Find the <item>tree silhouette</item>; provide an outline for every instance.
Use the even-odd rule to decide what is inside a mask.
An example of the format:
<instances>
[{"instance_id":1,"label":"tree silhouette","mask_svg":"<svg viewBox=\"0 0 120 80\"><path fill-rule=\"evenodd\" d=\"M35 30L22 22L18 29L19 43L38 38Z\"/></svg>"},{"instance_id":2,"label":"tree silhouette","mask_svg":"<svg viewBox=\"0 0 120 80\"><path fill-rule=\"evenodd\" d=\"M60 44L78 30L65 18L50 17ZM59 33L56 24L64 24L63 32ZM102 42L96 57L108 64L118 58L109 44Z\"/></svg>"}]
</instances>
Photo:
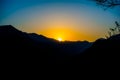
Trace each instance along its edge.
<instances>
[{"instance_id":1,"label":"tree silhouette","mask_svg":"<svg viewBox=\"0 0 120 80\"><path fill-rule=\"evenodd\" d=\"M110 31L108 31L109 36L111 37L112 35Z\"/></svg>"},{"instance_id":2,"label":"tree silhouette","mask_svg":"<svg viewBox=\"0 0 120 80\"><path fill-rule=\"evenodd\" d=\"M105 10L108 8L112 8L118 6L120 6L120 0L91 0L97 3L96 4L100 5L104 7L104 11ZM115 20L115 25L117 25L113 28L109 28L108 35L110 36L106 36L104 37L108 38L114 35L119 34L120 34L120 24L116 21Z\"/></svg>"},{"instance_id":3,"label":"tree silhouette","mask_svg":"<svg viewBox=\"0 0 120 80\"><path fill-rule=\"evenodd\" d=\"M117 7L115 6L120 6L120 0L91 0L97 3L95 4L102 5L104 7L108 8Z\"/></svg>"},{"instance_id":4,"label":"tree silhouette","mask_svg":"<svg viewBox=\"0 0 120 80\"><path fill-rule=\"evenodd\" d=\"M116 27L119 33L120 33L120 24L116 21L115 20Z\"/></svg>"},{"instance_id":5,"label":"tree silhouette","mask_svg":"<svg viewBox=\"0 0 120 80\"><path fill-rule=\"evenodd\" d=\"M106 36L104 37L108 38L115 35L120 34L120 26L118 22L116 20L115 22L115 27L111 28L109 28L108 35L110 36Z\"/></svg>"}]
</instances>

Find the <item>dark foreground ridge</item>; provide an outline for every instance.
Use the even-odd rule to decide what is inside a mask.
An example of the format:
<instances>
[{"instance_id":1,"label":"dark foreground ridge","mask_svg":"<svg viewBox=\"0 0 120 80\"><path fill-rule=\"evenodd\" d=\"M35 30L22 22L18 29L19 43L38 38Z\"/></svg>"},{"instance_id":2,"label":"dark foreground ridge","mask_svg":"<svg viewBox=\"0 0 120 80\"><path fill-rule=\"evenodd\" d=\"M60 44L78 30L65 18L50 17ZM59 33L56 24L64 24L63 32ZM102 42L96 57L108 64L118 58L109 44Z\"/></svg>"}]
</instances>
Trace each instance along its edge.
<instances>
[{"instance_id":1,"label":"dark foreground ridge","mask_svg":"<svg viewBox=\"0 0 120 80\"><path fill-rule=\"evenodd\" d=\"M69 41L65 42L59 42L53 39L40 35L33 33L26 33L18 30L12 26L10 25L6 25L4 26L0 26L0 53L3 59L1 60L6 64L36 64L34 65L41 64L98 64L113 63L118 62L119 56L118 56L120 52L119 53L120 45L120 35L116 35L111 37L108 39L99 39L93 43L90 43L86 41L82 41L72 42Z\"/></svg>"}]
</instances>

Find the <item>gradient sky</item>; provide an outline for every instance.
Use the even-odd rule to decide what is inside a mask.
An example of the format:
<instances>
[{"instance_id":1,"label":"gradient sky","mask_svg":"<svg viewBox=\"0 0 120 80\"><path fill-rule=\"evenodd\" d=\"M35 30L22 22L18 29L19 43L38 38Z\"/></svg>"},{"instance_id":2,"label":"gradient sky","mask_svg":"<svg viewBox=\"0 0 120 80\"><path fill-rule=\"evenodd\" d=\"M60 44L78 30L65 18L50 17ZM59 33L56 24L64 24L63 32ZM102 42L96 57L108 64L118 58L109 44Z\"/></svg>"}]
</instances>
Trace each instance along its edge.
<instances>
[{"instance_id":1,"label":"gradient sky","mask_svg":"<svg viewBox=\"0 0 120 80\"><path fill-rule=\"evenodd\" d=\"M114 21L120 21L120 7L118 7L104 11L102 7L100 6L98 6L94 3L88 0L0 0L0 8L1 12L0 17L0 25L3 25L10 24L16 27L16 28L25 32L41 34L46 36L52 38L56 39L61 38L64 40L72 40L70 41L83 40L94 41L99 38L103 37L106 35L109 28L114 26Z\"/></svg>"}]
</instances>

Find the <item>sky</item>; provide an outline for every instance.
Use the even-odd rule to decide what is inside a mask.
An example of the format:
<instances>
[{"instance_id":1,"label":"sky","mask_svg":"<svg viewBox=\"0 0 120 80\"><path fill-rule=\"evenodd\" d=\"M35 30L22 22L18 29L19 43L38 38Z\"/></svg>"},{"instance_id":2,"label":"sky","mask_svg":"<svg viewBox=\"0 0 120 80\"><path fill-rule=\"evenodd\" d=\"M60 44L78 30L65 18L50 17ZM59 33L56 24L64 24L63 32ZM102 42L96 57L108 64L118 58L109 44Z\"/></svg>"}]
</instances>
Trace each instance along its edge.
<instances>
[{"instance_id":1,"label":"sky","mask_svg":"<svg viewBox=\"0 0 120 80\"><path fill-rule=\"evenodd\" d=\"M56 39L60 39L64 41L66 40L73 41L85 41L83 40L91 41L95 41L96 39L104 37L107 33L110 27L114 27L115 26L114 22L116 21L120 22L120 7L104 10L103 7L97 5L93 2L89 0L0 0L0 21L0 25L12 25L16 28L25 32L41 34L47 37Z\"/></svg>"}]
</instances>

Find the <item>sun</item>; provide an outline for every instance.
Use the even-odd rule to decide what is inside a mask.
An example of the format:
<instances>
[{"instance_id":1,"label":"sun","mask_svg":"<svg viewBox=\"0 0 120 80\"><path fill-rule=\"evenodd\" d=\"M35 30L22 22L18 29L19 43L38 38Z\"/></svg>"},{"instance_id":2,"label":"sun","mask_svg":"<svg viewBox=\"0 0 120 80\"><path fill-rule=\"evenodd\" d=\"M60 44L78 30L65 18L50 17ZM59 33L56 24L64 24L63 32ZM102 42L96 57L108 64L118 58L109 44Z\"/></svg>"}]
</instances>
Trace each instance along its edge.
<instances>
[{"instance_id":1,"label":"sun","mask_svg":"<svg viewBox=\"0 0 120 80\"><path fill-rule=\"evenodd\" d=\"M56 39L59 41L60 41L64 40L61 38Z\"/></svg>"}]
</instances>

